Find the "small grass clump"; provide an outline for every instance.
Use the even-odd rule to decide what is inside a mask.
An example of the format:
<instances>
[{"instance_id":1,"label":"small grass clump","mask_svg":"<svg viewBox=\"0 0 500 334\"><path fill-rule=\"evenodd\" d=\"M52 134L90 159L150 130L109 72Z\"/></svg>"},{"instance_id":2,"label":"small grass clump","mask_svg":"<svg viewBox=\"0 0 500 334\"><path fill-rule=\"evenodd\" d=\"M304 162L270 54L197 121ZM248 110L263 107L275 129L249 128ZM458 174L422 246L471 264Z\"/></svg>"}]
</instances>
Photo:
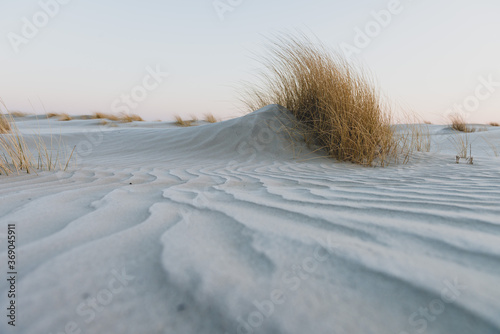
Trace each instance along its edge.
<instances>
[{"instance_id":1,"label":"small grass clump","mask_svg":"<svg viewBox=\"0 0 500 334\"><path fill-rule=\"evenodd\" d=\"M328 51L321 43L314 43L305 36L296 37L286 35L277 37L277 41L271 42L268 57L263 59L264 71L259 74L259 85L248 85L242 100L249 110L253 111L270 104L278 104L290 111L298 122L298 126L304 128L313 143L325 151L328 156L340 160L369 166L376 165L383 166L391 162L407 161L420 139L415 137L413 130L396 134L392 122L392 113L390 108L383 100L374 82L367 73L360 68L349 63L341 54Z\"/></svg>"},{"instance_id":2,"label":"small grass clump","mask_svg":"<svg viewBox=\"0 0 500 334\"><path fill-rule=\"evenodd\" d=\"M73 118L66 113L63 113L59 115L58 120L61 121L69 121L73 119Z\"/></svg>"},{"instance_id":3,"label":"small grass clump","mask_svg":"<svg viewBox=\"0 0 500 334\"><path fill-rule=\"evenodd\" d=\"M499 127L500 125L500 124L496 122L493 122L489 123L490 126L495 127Z\"/></svg>"},{"instance_id":4,"label":"small grass clump","mask_svg":"<svg viewBox=\"0 0 500 334\"><path fill-rule=\"evenodd\" d=\"M110 114L108 114L100 112L96 112L90 117L93 119L106 119L112 121L119 121L120 119L118 116Z\"/></svg>"},{"instance_id":5,"label":"small grass clump","mask_svg":"<svg viewBox=\"0 0 500 334\"><path fill-rule=\"evenodd\" d=\"M214 123L218 122L218 121L214 115L212 114L206 114L205 117L205 121L209 123Z\"/></svg>"},{"instance_id":6,"label":"small grass clump","mask_svg":"<svg viewBox=\"0 0 500 334\"><path fill-rule=\"evenodd\" d=\"M28 114L23 112L17 111L13 111L12 113L11 111L11 116L14 117L20 118L28 116Z\"/></svg>"},{"instance_id":7,"label":"small grass clump","mask_svg":"<svg viewBox=\"0 0 500 334\"><path fill-rule=\"evenodd\" d=\"M10 133L11 129L10 123L7 117L9 116L1 114L0 115L0 134Z\"/></svg>"},{"instance_id":8,"label":"small grass clump","mask_svg":"<svg viewBox=\"0 0 500 334\"><path fill-rule=\"evenodd\" d=\"M471 132L466 132L463 134L457 134L457 136L452 136L450 139L457 153L456 152L457 157L465 159L467 159L469 150L471 150L471 143L472 145L471 139L469 133Z\"/></svg>"},{"instance_id":9,"label":"small grass clump","mask_svg":"<svg viewBox=\"0 0 500 334\"><path fill-rule=\"evenodd\" d=\"M458 131L467 133L471 133L476 131L476 129L472 127L467 124L464 116L459 114L454 114L449 117L449 119L451 123L450 125L452 129Z\"/></svg>"},{"instance_id":10,"label":"small grass clump","mask_svg":"<svg viewBox=\"0 0 500 334\"><path fill-rule=\"evenodd\" d=\"M181 116L177 115L175 116L175 120L176 120L174 124L181 127L188 127L193 126L193 122L194 124L195 120L183 120Z\"/></svg>"},{"instance_id":11,"label":"small grass clump","mask_svg":"<svg viewBox=\"0 0 500 334\"><path fill-rule=\"evenodd\" d=\"M99 112L95 112L91 117L93 119L99 119L120 122L124 123L128 123L136 121L144 121L139 115L133 114L127 114L123 113L118 116L116 115Z\"/></svg>"},{"instance_id":12,"label":"small grass clump","mask_svg":"<svg viewBox=\"0 0 500 334\"><path fill-rule=\"evenodd\" d=\"M136 121L136 122L140 122L144 121L139 115L133 114L122 114L119 118L120 121L124 123L128 123Z\"/></svg>"},{"instance_id":13,"label":"small grass clump","mask_svg":"<svg viewBox=\"0 0 500 334\"><path fill-rule=\"evenodd\" d=\"M46 116L48 118L53 118L58 117L61 115L57 113L47 113Z\"/></svg>"}]
</instances>

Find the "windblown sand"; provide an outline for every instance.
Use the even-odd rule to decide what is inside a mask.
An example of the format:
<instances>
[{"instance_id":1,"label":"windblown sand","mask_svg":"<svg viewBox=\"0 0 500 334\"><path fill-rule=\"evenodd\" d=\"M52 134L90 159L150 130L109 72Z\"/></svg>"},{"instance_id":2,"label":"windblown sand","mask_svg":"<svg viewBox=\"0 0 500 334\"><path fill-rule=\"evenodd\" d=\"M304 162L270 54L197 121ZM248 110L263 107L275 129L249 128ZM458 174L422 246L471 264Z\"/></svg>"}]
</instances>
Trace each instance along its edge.
<instances>
[{"instance_id":1,"label":"windblown sand","mask_svg":"<svg viewBox=\"0 0 500 334\"><path fill-rule=\"evenodd\" d=\"M43 172L38 175L0 176L1 268L6 268L7 224L16 224L18 265L16 329L8 325L6 316L8 281L1 279L2 313L0 333L59 333L227 333L402 334L425 333L500 334L500 158L495 156L491 144L500 147L500 128L489 127L487 131L470 134L475 165L455 162L456 151L449 137L458 136L445 126L431 125L432 152L416 154L409 164L382 168L368 168L327 159L290 139L290 134L280 126L288 121L277 107L271 106L235 120L181 129L165 123L142 123L120 124L116 127L100 126L97 120L37 120L33 117L17 119L22 133L60 136L70 148L77 145L78 163L66 172Z\"/></svg>"}]
</instances>

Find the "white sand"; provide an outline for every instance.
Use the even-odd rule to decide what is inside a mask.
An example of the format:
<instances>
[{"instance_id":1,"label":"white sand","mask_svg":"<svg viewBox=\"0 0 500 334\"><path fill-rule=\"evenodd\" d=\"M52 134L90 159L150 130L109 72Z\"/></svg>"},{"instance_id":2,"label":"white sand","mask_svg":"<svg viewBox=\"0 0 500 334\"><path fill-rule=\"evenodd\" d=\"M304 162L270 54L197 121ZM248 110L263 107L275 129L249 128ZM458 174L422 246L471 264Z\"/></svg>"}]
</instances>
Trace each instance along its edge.
<instances>
[{"instance_id":1,"label":"white sand","mask_svg":"<svg viewBox=\"0 0 500 334\"><path fill-rule=\"evenodd\" d=\"M456 153L449 138L455 136L446 126L432 126L432 152L418 154L408 165L379 168L368 168L321 158L299 143L291 144L288 133L279 129L279 120L286 121L278 108L271 106L236 120L181 129L162 123L134 123L113 127L99 126L97 120L54 121L36 120L32 117L17 119L23 133L60 134L68 146L79 145L78 167L66 172L44 172L39 175L0 176L1 269L5 275L7 223L15 223L18 237L17 325L15 330L6 324L7 282L2 278L0 285L2 308L1 333L46 334L50 333L315 333L375 334L428 333L481 334L500 333L500 160L487 143L500 147L500 128L488 127L487 131L472 133L474 165L455 164Z\"/></svg>"}]
</instances>

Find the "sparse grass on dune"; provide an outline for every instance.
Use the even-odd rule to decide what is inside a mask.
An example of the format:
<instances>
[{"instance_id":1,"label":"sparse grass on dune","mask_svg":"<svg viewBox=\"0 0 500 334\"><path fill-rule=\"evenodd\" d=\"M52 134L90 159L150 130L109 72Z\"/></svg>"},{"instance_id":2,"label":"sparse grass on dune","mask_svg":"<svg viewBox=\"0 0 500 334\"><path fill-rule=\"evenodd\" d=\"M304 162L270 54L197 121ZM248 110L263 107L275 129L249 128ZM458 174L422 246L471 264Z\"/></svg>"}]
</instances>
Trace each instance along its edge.
<instances>
[{"instance_id":1,"label":"sparse grass on dune","mask_svg":"<svg viewBox=\"0 0 500 334\"><path fill-rule=\"evenodd\" d=\"M500 156L499 152L499 148L490 140L486 138L484 138L484 140L489 147L492 151L495 157L499 157Z\"/></svg>"},{"instance_id":2,"label":"sparse grass on dune","mask_svg":"<svg viewBox=\"0 0 500 334\"><path fill-rule=\"evenodd\" d=\"M194 120L183 120L181 116L177 115L175 117L175 125L182 127L188 127L193 126Z\"/></svg>"},{"instance_id":3,"label":"sparse grass on dune","mask_svg":"<svg viewBox=\"0 0 500 334\"><path fill-rule=\"evenodd\" d=\"M110 114L108 114L100 112L96 112L90 117L93 119L106 119L112 121L119 121L120 119L118 116Z\"/></svg>"},{"instance_id":4,"label":"sparse grass on dune","mask_svg":"<svg viewBox=\"0 0 500 334\"><path fill-rule=\"evenodd\" d=\"M11 111L11 116L14 117L15 117L19 118L28 116L28 114L23 112L17 111L13 111L12 113Z\"/></svg>"},{"instance_id":5,"label":"sparse grass on dune","mask_svg":"<svg viewBox=\"0 0 500 334\"><path fill-rule=\"evenodd\" d=\"M403 129L393 135L400 141L400 146L405 147L410 151L425 152L430 152L431 146L431 138L430 131L427 125L428 124L424 124L407 122L407 123L403 125L399 125ZM404 159L408 159L407 155Z\"/></svg>"},{"instance_id":6,"label":"sparse grass on dune","mask_svg":"<svg viewBox=\"0 0 500 334\"><path fill-rule=\"evenodd\" d=\"M0 103L6 110L6 114L1 116L2 119L9 124L9 129L4 132L0 136L0 174L4 174L8 175L16 171L25 170L28 174L33 170L33 166L32 162L33 158L31 153L28 148L26 143L4 103L0 99Z\"/></svg>"},{"instance_id":7,"label":"sparse grass on dune","mask_svg":"<svg viewBox=\"0 0 500 334\"><path fill-rule=\"evenodd\" d=\"M8 116L6 115L0 114L0 134L2 134L10 132L11 130L10 121L9 123Z\"/></svg>"},{"instance_id":8,"label":"sparse grass on dune","mask_svg":"<svg viewBox=\"0 0 500 334\"><path fill-rule=\"evenodd\" d=\"M53 170L58 168L65 171L68 168L73 156L74 149L69 153L65 150L62 142L57 140L58 146L55 146L54 139L50 136L50 144L47 144L40 135L29 136L29 140L35 145L36 151L30 149L25 137L18 129L14 120L10 114L5 104L0 99L0 105L4 107L6 111L6 116L0 114L0 119L4 119L9 123L10 131L7 133L0 134L0 174L7 175L24 171L29 174L38 170Z\"/></svg>"},{"instance_id":9,"label":"sparse grass on dune","mask_svg":"<svg viewBox=\"0 0 500 334\"><path fill-rule=\"evenodd\" d=\"M61 121L69 121L73 119L73 118L66 113L63 113L59 115L58 120Z\"/></svg>"},{"instance_id":10,"label":"sparse grass on dune","mask_svg":"<svg viewBox=\"0 0 500 334\"><path fill-rule=\"evenodd\" d=\"M214 115L212 114L206 114L205 117L205 121L209 123L214 123L218 122L218 121Z\"/></svg>"},{"instance_id":11,"label":"sparse grass on dune","mask_svg":"<svg viewBox=\"0 0 500 334\"><path fill-rule=\"evenodd\" d=\"M468 133L474 132L477 130L467 124L464 116L459 114L453 114L451 115L450 115L449 119L451 123L450 125L452 129L458 131Z\"/></svg>"},{"instance_id":12,"label":"sparse grass on dune","mask_svg":"<svg viewBox=\"0 0 500 334\"><path fill-rule=\"evenodd\" d=\"M262 61L265 71L260 74L260 84L248 87L242 100L251 111L256 110L270 104L279 104L291 111L301 126L305 128L314 143L324 150L328 156L341 160L369 166L376 165L383 166L392 161L406 161L419 139L414 137L412 131L403 133L395 134L391 125L392 117L390 107L383 102L374 82L366 72L348 62L343 56L329 51L320 43L314 43L305 36L295 37L286 35L277 38L270 46L268 57Z\"/></svg>"},{"instance_id":13,"label":"sparse grass on dune","mask_svg":"<svg viewBox=\"0 0 500 334\"><path fill-rule=\"evenodd\" d=\"M500 124L496 122L493 122L489 123L489 125L495 127L499 127L500 125Z\"/></svg>"},{"instance_id":14,"label":"sparse grass on dune","mask_svg":"<svg viewBox=\"0 0 500 334\"><path fill-rule=\"evenodd\" d=\"M144 121L139 115L133 114L120 114L119 116L100 112L96 112L90 117L93 119L106 119L110 121L114 121L119 122L128 123L136 121L140 122Z\"/></svg>"},{"instance_id":15,"label":"sparse grass on dune","mask_svg":"<svg viewBox=\"0 0 500 334\"><path fill-rule=\"evenodd\" d=\"M90 115L84 115L72 117L66 113L55 113L51 112L46 114L46 118L58 118L59 121L69 121L75 119L85 120L92 119L99 119L125 123L134 122L144 121L139 115L133 114L124 114L116 115L99 112L95 112L94 114ZM14 114L10 115L17 117L23 117L21 116L17 116Z\"/></svg>"},{"instance_id":16,"label":"sparse grass on dune","mask_svg":"<svg viewBox=\"0 0 500 334\"><path fill-rule=\"evenodd\" d=\"M451 136L449 139L453 145L457 153L457 156L464 159L468 158L468 153L470 149L471 151L471 143L470 132L464 132L464 134L458 134L455 136Z\"/></svg>"},{"instance_id":17,"label":"sparse grass on dune","mask_svg":"<svg viewBox=\"0 0 500 334\"><path fill-rule=\"evenodd\" d=\"M133 114L122 114L119 118L120 122L127 123L134 122L142 122L143 120L139 115Z\"/></svg>"}]
</instances>

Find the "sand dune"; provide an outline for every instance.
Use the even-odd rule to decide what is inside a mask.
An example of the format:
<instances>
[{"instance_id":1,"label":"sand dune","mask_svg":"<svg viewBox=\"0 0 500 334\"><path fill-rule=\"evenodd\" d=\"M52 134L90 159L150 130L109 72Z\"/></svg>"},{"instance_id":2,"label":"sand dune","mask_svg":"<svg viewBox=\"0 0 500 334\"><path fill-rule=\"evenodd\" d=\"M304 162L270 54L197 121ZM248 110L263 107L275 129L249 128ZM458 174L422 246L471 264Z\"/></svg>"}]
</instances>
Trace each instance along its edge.
<instances>
[{"instance_id":1,"label":"sand dune","mask_svg":"<svg viewBox=\"0 0 500 334\"><path fill-rule=\"evenodd\" d=\"M16 223L19 255L18 318L15 331L3 320L0 324L0 333L346 333L459 333L500 334L500 158L495 156L489 145L500 147L500 127L471 134L475 165L455 164L455 150L449 136L456 136L445 126L431 125L432 148L430 153L418 153L409 164L382 168L367 168L323 158L299 142L294 142L284 127L289 121L285 110L272 105L238 119L188 128L177 128L160 123L123 124L115 128L99 126L95 120L56 121L27 118L17 124L26 135L35 129L43 135L60 134L69 147L79 146L78 167L66 172L44 172L39 175L0 176L1 259L6 259L6 225ZM5 297L9 285L2 279L0 293Z\"/></svg>"}]
</instances>

